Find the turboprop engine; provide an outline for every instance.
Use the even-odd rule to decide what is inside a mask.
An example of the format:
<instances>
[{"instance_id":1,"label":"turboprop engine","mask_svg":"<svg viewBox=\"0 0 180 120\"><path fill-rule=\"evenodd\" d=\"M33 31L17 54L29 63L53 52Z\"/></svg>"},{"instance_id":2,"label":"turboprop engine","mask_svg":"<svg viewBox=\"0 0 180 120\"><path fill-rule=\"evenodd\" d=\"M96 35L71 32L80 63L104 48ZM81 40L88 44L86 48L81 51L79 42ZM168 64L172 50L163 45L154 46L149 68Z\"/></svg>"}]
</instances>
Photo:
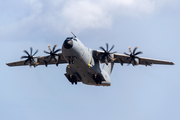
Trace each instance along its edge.
<instances>
[{"instance_id":1,"label":"turboprop engine","mask_svg":"<svg viewBox=\"0 0 180 120\"><path fill-rule=\"evenodd\" d=\"M129 49L130 54L128 54L124 52L124 54L130 56L125 60L128 60L130 65L131 62L133 66L136 65L140 64L139 63L139 57L137 57L138 54L142 54L142 52L139 52L135 53L137 48L139 47L135 47L132 53L131 51L131 47L127 48Z\"/></svg>"}]
</instances>

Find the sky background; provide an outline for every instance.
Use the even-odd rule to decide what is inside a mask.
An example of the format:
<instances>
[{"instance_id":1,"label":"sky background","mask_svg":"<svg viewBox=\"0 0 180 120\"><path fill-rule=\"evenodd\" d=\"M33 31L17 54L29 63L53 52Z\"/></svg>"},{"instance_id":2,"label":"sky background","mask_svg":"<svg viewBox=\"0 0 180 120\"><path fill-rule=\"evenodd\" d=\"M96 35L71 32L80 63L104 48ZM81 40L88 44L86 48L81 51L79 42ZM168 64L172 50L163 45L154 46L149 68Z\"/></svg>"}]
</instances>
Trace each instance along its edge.
<instances>
[{"instance_id":1,"label":"sky background","mask_svg":"<svg viewBox=\"0 0 180 120\"><path fill-rule=\"evenodd\" d=\"M179 62L180 58L180 51L179 47L180 41L180 1L176 0L83 0L50 0L7 0L9 1L0 0L0 59L0 120L85 120L180 120L180 66ZM46 55L42 50L48 50L47 45L51 45L58 44L58 48L61 48L62 44L66 37L72 36L71 31L73 31L84 44L86 46L93 49L99 49L99 45L105 47L105 43L109 43L110 46L115 45L114 51L118 51L119 53L128 52L129 45L133 48L139 46L138 51L144 52L140 57L152 58L172 61L176 64L174 66L158 65L153 65L152 67L125 65L115 64L113 72L111 76L112 83L110 87L104 87L90 86L79 83L73 86L64 76L67 64L57 66L53 65L47 67L43 66L39 66L35 68L25 67L7 67L6 63L20 60L20 57L24 55L23 50L29 51L29 47L33 47L34 52L37 48L40 51L35 55L40 56Z\"/></svg>"}]
</instances>

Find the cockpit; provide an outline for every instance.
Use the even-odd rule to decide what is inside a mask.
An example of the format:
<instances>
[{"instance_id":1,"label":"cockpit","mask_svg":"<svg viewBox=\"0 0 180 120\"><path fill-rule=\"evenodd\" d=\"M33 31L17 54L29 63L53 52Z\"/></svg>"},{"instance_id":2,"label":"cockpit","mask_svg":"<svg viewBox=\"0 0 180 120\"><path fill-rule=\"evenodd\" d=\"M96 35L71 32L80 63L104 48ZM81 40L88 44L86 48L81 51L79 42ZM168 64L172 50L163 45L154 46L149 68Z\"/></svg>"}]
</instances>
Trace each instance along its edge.
<instances>
[{"instance_id":1,"label":"cockpit","mask_svg":"<svg viewBox=\"0 0 180 120\"><path fill-rule=\"evenodd\" d=\"M69 49L73 47L73 37L67 37L63 44L64 48Z\"/></svg>"},{"instance_id":2,"label":"cockpit","mask_svg":"<svg viewBox=\"0 0 180 120\"><path fill-rule=\"evenodd\" d=\"M72 37L67 37L66 40L70 40L74 38Z\"/></svg>"}]
</instances>

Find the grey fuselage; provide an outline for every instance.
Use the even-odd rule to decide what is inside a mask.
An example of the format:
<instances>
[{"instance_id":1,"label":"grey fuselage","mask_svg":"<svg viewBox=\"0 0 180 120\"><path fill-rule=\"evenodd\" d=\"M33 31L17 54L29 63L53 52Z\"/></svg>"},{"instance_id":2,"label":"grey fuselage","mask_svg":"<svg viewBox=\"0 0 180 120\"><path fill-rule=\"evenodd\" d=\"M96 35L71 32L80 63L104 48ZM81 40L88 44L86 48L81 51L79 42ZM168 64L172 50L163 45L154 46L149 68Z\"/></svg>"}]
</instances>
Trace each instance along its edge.
<instances>
[{"instance_id":1,"label":"grey fuselage","mask_svg":"<svg viewBox=\"0 0 180 120\"><path fill-rule=\"evenodd\" d=\"M107 67L110 67L105 65L104 66L102 69L100 61L94 56L93 51L93 50L86 47L82 43L77 37L68 37L64 42L62 46L62 53L65 59L69 64L66 69L66 71L65 75L69 81L73 83L74 81L77 85L77 82L81 82L88 85L105 86L110 86L111 82L110 77L110 73L104 68L112 69ZM110 65L111 67L111 62Z\"/></svg>"}]
</instances>

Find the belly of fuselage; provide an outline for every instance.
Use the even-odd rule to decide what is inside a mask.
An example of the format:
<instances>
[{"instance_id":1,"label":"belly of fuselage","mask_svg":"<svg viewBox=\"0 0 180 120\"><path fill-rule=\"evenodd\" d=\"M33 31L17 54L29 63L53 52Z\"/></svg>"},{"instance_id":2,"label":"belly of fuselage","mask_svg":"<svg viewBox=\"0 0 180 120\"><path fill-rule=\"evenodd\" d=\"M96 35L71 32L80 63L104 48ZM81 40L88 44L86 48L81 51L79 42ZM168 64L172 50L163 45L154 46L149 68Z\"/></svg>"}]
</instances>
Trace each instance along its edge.
<instances>
[{"instance_id":1,"label":"belly of fuselage","mask_svg":"<svg viewBox=\"0 0 180 120\"><path fill-rule=\"evenodd\" d=\"M66 73L68 70L68 69L72 69L71 70L74 74L78 74L79 77L80 75L81 82L84 84L90 85L101 86L110 86L110 85L105 83L105 85L102 81L102 84L96 84L95 80L93 78L93 74L88 71L88 69L92 69L91 68L89 68L87 64L83 65L82 66L82 62L80 60L76 59L75 63L70 65L70 67L67 67ZM92 70L90 71L94 72ZM88 67L85 67L86 66Z\"/></svg>"}]
</instances>

